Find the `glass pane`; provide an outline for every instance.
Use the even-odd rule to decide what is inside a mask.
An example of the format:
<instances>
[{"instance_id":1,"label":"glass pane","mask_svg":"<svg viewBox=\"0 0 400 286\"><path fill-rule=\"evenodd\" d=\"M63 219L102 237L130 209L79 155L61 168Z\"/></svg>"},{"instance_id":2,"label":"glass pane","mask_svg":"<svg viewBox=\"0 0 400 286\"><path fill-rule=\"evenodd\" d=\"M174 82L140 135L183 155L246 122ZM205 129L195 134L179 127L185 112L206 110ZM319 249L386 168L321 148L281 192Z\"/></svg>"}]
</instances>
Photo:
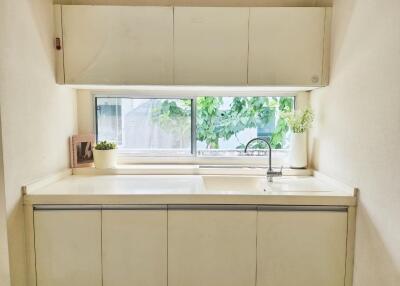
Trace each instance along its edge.
<instances>
[{"instance_id":1,"label":"glass pane","mask_svg":"<svg viewBox=\"0 0 400 286\"><path fill-rule=\"evenodd\" d=\"M281 117L281 113L293 110L294 106L294 97L198 97L197 102L197 149L198 155L207 156L236 156L244 154L244 147L249 140L256 137L261 137L269 140L273 149L287 149L289 143L288 137L289 129L285 121ZM253 144L251 154L254 155L265 155L265 143L260 141Z\"/></svg>"},{"instance_id":2,"label":"glass pane","mask_svg":"<svg viewBox=\"0 0 400 286\"><path fill-rule=\"evenodd\" d=\"M149 99L117 98L97 97L96 101L97 117L97 141L106 140L116 142L121 151L134 153L164 156L175 155L184 155L191 154L191 99Z\"/></svg>"}]
</instances>

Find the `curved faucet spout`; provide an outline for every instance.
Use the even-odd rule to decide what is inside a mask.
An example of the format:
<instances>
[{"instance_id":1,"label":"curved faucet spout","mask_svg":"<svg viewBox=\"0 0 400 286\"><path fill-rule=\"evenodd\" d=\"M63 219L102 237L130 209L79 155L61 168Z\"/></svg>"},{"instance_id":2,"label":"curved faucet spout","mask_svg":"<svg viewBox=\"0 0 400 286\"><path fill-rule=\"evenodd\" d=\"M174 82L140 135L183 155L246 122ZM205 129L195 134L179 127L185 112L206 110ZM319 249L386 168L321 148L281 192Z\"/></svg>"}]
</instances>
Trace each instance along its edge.
<instances>
[{"instance_id":1,"label":"curved faucet spout","mask_svg":"<svg viewBox=\"0 0 400 286\"><path fill-rule=\"evenodd\" d=\"M269 141L263 138L257 137L252 139L246 144L244 152L247 153L247 148L248 150L249 145L255 141L262 141L266 143L268 147L269 151L269 164L268 171L272 171L272 155L271 157L272 150L271 143L270 145Z\"/></svg>"},{"instance_id":2,"label":"curved faucet spout","mask_svg":"<svg viewBox=\"0 0 400 286\"><path fill-rule=\"evenodd\" d=\"M247 153L247 152L249 145L255 141L262 141L266 143L268 147L269 151L269 164L267 172L267 178L268 182L272 182L273 181L273 177L280 176L282 176L282 169L281 167L281 171L275 172L272 168L272 149L271 145L267 139L257 137L252 139L246 144L244 152Z\"/></svg>"}]
</instances>

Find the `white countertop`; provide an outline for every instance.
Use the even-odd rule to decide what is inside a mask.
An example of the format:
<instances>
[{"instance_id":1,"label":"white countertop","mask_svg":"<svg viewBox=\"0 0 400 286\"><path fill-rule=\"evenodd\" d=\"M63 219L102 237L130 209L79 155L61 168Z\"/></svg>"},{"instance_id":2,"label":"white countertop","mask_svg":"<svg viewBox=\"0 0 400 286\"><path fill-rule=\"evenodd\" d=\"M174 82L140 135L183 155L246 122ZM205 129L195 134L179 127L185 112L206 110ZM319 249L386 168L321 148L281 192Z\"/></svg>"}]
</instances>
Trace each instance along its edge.
<instances>
[{"instance_id":1,"label":"white countertop","mask_svg":"<svg viewBox=\"0 0 400 286\"><path fill-rule=\"evenodd\" d=\"M355 190L313 176L286 176L274 179L272 184L266 182L266 178L261 176L203 175L99 175L95 176L87 175L70 175L58 181L39 188L27 189L24 200L25 204L157 204L260 204L283 205L340 205L348 206L356 204Z\"/></svg>"}]
</instances>

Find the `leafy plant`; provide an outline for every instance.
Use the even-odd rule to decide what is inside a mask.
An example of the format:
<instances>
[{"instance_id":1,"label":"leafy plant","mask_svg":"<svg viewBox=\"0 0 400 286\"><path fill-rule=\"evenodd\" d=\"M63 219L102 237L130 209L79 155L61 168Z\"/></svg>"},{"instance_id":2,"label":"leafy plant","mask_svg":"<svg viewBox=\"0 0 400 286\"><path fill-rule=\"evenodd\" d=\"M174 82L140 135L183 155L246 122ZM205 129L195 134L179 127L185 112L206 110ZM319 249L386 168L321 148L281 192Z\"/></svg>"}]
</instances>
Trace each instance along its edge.
<instances>
[{"instance_id":1,"label":"leafy plant","mask_svg":"<svg viewBox=\"0 0 400 286\"><path fill-rule=\"evenodd\" d=\"M105 140L106 141L101 141L97 144L95 145L95 149L98 150L109 150L116 149L117 147L117 145L115 143L109 142Z\"/></svg>"},{"instance_id":2,"label":"leafy plant","mask_svg":"<svg viewBox=\"0 0 400 286\"><path fill-rule=\"evenodd\" d=\"M307 131L312 125L313 119L314 119L314 115L311 109L304 109L306 110L301 110L283 114L283 118L286 120L289 127L292 131L294 133L303 133Z\"/></svg>"}]
</instances>

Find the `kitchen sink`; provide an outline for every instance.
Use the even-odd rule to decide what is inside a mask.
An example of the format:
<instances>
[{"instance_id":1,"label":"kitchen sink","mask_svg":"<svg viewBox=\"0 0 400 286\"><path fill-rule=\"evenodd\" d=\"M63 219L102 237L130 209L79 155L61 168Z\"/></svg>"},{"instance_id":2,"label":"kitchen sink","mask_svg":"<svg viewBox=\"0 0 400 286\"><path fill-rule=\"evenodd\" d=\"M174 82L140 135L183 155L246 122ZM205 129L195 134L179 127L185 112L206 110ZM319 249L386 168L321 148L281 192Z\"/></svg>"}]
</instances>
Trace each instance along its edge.
<instances>
[{"instance_id":1,"label":"kitchen sink","mask_svg":"<svg viewBox=\"0 0 400 286\"><path fill-rule=\"evenodd\" d=\"M267 178L262 176L202 176L204 187L207 192L243 194L255 194L277 192L331 192L335 190L321 183L317 182L308 176L301 177L295 176L286 176L277 178L271 183L267 182Z\"/></svg>"}]
</instances>

